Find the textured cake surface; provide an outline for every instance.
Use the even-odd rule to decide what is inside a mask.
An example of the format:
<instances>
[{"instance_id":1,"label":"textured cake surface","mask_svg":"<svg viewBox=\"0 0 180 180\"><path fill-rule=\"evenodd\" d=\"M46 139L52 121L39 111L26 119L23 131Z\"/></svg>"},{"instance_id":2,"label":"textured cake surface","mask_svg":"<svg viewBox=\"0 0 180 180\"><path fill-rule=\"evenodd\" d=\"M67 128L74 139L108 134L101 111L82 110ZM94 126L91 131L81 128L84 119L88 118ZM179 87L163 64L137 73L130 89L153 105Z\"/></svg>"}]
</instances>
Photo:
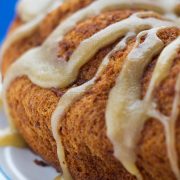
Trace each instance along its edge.
<instances>
[{"instance_id":1,"label":"textured cake surface","mask_svg":"<svg viewBox=\"0 0 180 180\"><path fill-rule=\"evenodd\" d=\"M128 41L125 49L115 52L111 55L109 64L100 76L96 81L92 88L85 92L82 97L72 104L60 121L58 129L62 139L62 143L64 148L66 161L72 178L80 180L105 179L115 180L124 179L124 180L137 179L127 171L113 155L113 146L106 134L105 112L109 93L113 87L127 57L135 44L136 36ZM40 155L49 163L59 170L61 169L57 155L56 143L53 137L51 127L51 117L60 99L69 88L81 85L93 78L104 57L110 52L117 43L117 41L101 49L81 69L75 82L68 87L62 89L55 88L45 89L34 84L25 76L16 78L8 88L7 97L8 104L10 108L10 113L18 130L33 151ZM158 120L151 118L145 124L136 150L137 158L136 164L144 179L165 180L170 180L175 179L167 154L166 147L164 130L163 126ZM2 70L4 77L10 65L26 51L36 46L41 45L48 35L53 31L60 21L79 9L88 5L92 0L72 0L71 3L65 3L60 7L49 14L32 34L12 44L6 52L3 59ZM90 37L94 34L112 24L127 18L140 10L127 8L122 10L114 10L102 12L98 15L88 18L79 23L69 32L64 36L63 40L59 42L58 53L58 61L68 61L74 51L82 41ZM180 50L177 57L176 57L168 75L154 90L154 96L160 112L168 116L170 115L175 94L175 90L174 86L180 71ZM141 97L144 97L152 75L159 54L152 59L145 70L141 82ZM168 45L180 35L180 30L175 27L160 30L157 36L161 39L165 46ZM180 118L179 114L176 124L176 147L179 158L180 154ZM15 30L22 22L18 16L12 26L11 31ZM161 19L156 13L151 16ZM140 41L144 41L145 37Z\"/></svg>"}]
</instances>

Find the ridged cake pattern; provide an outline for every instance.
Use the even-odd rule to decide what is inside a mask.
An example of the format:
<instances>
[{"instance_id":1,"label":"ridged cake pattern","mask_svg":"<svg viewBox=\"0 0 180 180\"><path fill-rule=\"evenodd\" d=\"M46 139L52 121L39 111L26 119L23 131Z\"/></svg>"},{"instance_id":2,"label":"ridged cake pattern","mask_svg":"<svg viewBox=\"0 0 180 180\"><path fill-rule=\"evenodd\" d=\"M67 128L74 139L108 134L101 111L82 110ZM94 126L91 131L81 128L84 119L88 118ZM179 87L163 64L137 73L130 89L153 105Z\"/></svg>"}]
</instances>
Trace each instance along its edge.
<instances>
[{"instance_id":1,"label":"ridged cake pattern","mask_svg":"<svg viewBox=\"0 0 180 180\"><path fill-rule=\"evenodd\" d=\"M158 38L157 34L160 30L172 27L177 27L178 18L175 13L176 8L180 6L179 0L169 1L160 0L156 1L148 0L134 0L133 2L129 0L97 0L86 7L76 12L62 22L49 36L41 46L29 50L14 62L8 70L4 79L3 99L7 114L9 109L6 97L7 89L15 78L25 75L35 84L44 88L65 88L75 81L82 66L88 62L100 49L120 39L122 39L103 60L95 76L89 81L77 87L71 88L62 96L52 116L51 120L52 132L57 145L57 151L63 174L64 180L72 179L66 163L61 137L57 128L61 119L71 104L81 97L85 92L93 86L95 82L108 65L111 55L115 52L125 48L129 39L136 36L136 41L134 46L126 59L115 85L110 92L105 113L106 117L107 135L114 147L114 155L131 174L135 175L139 179L143 179L136 165L136 155L135 151L137 142L144 124L149 117L155 117L164 125L168 155L172 170L178 180L180 177L180 173L177 161L177 153L175 149L175 123L177 119L179 111L180 95L180 74L178 75L175 87L176 92L170 117L165 116L158 111L153 96L153 92L155 88L166 76L172 64L180 49L180 39L179 37L164 48L164 43ZM57 51L58 43L63 39L64 35L75 27L77 23L93 15L97 15L106 10L122 9L124 8L136 8L155 11L164 15L164 19L153 17L154 12L138 12L119 22L115 23L96 33L87 39L83 40L73 53L68 61L57 61ZM5 42L2 51L2 56L12 43L30 34L38 25L46 15L50 11L59 5L60 1L40 1L43 5L32 16L28 14L32 9L27 10L26 3L20 3L19 12L22 18L26 23L13 32ZM141 100L140 93L140 80L146 67L155 55L160 54L158 59L145 97ZM34 1L31 1L29 8L34 7ZM16 131L13 128L13 120L11 120L12 128L16 135Z\"/></svg>"}]
</instances>

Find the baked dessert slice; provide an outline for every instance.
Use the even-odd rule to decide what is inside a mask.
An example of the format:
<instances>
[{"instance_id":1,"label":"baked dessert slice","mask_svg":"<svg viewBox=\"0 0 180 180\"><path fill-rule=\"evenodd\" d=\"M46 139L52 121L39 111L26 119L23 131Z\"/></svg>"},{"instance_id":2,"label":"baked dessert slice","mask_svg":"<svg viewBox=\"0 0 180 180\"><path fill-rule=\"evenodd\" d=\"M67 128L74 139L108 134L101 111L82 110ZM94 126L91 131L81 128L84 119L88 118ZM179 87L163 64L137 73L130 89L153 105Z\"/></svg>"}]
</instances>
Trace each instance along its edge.
<instances>
[{"instance_id":1,"label":"baked dessert slice","mask_svg":"<svg viewBox=\"0 0 180 180\"><path fill-rule=\"evenodd\" d=\"M168 1L166 3L147 1L136 1L132 2L116 0L110 1L103 0L91 1L72 0L62 5L41 19L37 24L32 20L23 26L20 18L15 20L12 30L3 48L3 58L2 69L4 80L4 104L13 124L31 148L56 168L63 171L64 179L172 179L179 179L178 156L180 151L178 142L179 134L180 73L179 52L180 45L178 19L175 15L179 8L178 0L167 7Z\"/></svg>"}]
</instances>

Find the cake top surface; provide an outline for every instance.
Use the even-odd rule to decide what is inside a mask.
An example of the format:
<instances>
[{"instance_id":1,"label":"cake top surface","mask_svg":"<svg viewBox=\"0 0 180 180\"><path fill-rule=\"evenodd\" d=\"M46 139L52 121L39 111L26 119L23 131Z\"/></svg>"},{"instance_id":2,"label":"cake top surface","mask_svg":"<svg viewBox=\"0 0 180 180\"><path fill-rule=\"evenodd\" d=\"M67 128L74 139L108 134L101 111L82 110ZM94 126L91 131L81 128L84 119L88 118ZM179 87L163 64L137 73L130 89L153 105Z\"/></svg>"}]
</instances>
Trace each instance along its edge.
<instances>
[{"instance_id":1,"label":"cake top surface","mask_svg":"<svg viewBox=\"0 0 180 180\"><path fill-rule=\"evenodd\" d=\"M175 88L176 93L173 104L172 113L170 117L161 114L156 108L156 103L153 96L153 92L155 88L166 76L180 48L180 38L178 37L170 44L165 47L164 43L157 35L159 31L169 28L180 28L177 23L179 19L177 11L180 5L180 0L175 0L171 1L167 0L133 0L100 0L96 0L86 7L76 12L61 22L42 44L42 45L29 50L16 60L9 68L4 80L3 98L6 109L9 109L6 97L6 93L9 86L15 78L25 75L35 84L44 88L65 88L72 84L76 79L81 68L85 64L102 48L118 40L120 41L107 56L103 60L95 76L89 81L77 87L70 88L61 98L52 116L51 122L53 135L56 141L58 155L65 179L72 179L66 163L61 137L57 128L60 121L67 109L80 97L89 89L94 85L97 79L106 68L109 62L111 55L116 51L120 51L126 47L129 39L136 36L136 41L134 46L129 54L126 58L123 68L119 74L115 85L110 92L105 113L106 118L107 134L113 145L114 149L114 155L131 174L135 175L138 179L142 179L141 175L135 164L136 160L136 156L135 152L137 140L138 140L145 121L151 117L155 117L164 125L166 137L170 141L167 145L169 159L171 164L172 170L178 179L180 179L180 174L177 163L177 156L173 143L174 125L178 115L179 110L180 76L178 76ZM104 11L119 9L124 9L131 8L147 10L151 11L141 11L133 14L128 18L110 25L84 40L80 44L75 50L68 61L58 61L57 52L58 44L64 37L69 32L80 22L89 17L97 15ZM37 8L37 1L28 0L26 4L23 0L18 4L18 11L19 15L24 22L24 24L14 31L7 39L2 49L2 56L12 43L32 33L38 26L50 11L59 6L61 2L57 0L38 0L39 5ZM145 97L141 100L140 93L141 89L140 82L143 72L152 59L156 54L160 54ZM152 11L160 13L161 17ZM144 42L141 42L142 37L145 37Z\"/></svg>"}]
</instances>

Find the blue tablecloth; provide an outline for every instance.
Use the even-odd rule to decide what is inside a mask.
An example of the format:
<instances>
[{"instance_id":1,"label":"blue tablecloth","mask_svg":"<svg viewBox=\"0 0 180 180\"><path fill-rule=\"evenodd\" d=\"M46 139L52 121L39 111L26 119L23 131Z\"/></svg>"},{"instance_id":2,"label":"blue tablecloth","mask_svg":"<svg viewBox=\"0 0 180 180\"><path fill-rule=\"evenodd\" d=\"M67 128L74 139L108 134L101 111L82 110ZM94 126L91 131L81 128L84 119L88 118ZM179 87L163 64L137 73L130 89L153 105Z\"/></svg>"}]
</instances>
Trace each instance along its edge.
<instances>
[{"instance_id":1,"label":"blue tablecloth","mask_svg":"<svg viewBox=\"0 0 180 180\"><path fill-rule=\"evenodd\" d=\"M15 5L17 1L18 0L0 0L0 42L2 41L8 29L9 25L13 18L15 10Z\"/></svg>"}]
</instances>

